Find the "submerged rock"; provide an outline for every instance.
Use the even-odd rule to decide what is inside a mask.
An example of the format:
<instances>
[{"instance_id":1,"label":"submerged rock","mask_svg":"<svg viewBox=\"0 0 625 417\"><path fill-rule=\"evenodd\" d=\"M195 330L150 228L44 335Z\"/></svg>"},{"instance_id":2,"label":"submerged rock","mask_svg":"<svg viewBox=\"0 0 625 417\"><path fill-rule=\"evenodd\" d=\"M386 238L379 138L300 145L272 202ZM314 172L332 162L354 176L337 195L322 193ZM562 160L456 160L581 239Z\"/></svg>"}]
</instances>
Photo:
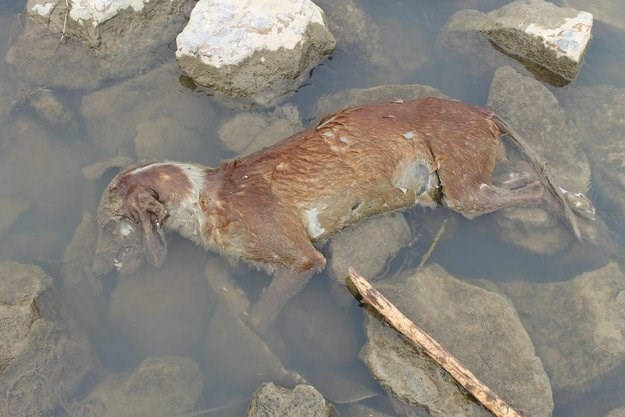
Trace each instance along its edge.
<instances>
[{"instance_id":1,"label":"submerged rock","mask_svg":"<svg viewBox=\"0 0 625 417\"><path fill-rule=\"evenodd\" d=\"M559 390L582 390L590 388L589 384L621 366L625 360L625 275L613 261L601 269L584 273L569 281L549 283L513 282L499 283L498 287L511 299L535 345L538 353L550 374L553 387Z\"/></svg>"},{"instance_id":2,"label":"submerged rock","mask_svg":"<svg viewBox=\"0 0 625 417\"><path fill-rule=\"evenodd\" d=\"M49 415L55 407L72 396L86 376L96 368L96 364L86 335L65 312L52 283L52 279L38 266L18 264L11 262L1 262L0 267L0 390L3 394L0 398L0 415L8 417L20 417Z\"/></svg>"},{"instance_id":3,"label":"submerged rock","mask_svg":"<svg viewBox=\"0 0 625 417\"><path fill-rule=\"evenodd\" d=\"M334 415L334 408L331 404L327 403L321 394L310 385L299 385L291 389L280 387L270 382L263 384L258 388L250 402L247 412L246 417L284 416L295 417L329 417Z\"/></svg>"},{"instance_id":4,"label":"submerged rock","mask_svg":"<svg viewBox=\"0 0 625 417\"><path fill-rule=\"evenodd\" d=\"M167 46L182 28L186 20L185 16L193 3L189 0L83 0L79 1L53 0L27 0L26 13L29 18L53 32L57 41L56 49L63 49L64 45L59 45L60 39L76 38L87 46L81 54L87 61L95 58L97 71L91 77L116 78L126 77L153 65L162 60ZM52 60L56 61L58 57L51 55Z\"/></svg>"},{"instance_id":5,"label":"submerged rock","mask_svg":"<svg viewBox=\"0 0 625 417\"><path fill-rule=\"evenodd\" d=\"M273 89L272 100L295 88L308 71L334 50L335 40L326 27L323 11L309 0L256 1L244 0L200 0L194 7L188 24L178 36L176 56L182 71L200 85L208 87L228 96L252 96L264 90Z\"/></svg>"},{"instance_id":6,"label":"submerged rock","mask_svg":"<svg viewBox=\"0 0 625 417\"><path fill-rule=\"evenodd\" d=\"M590 159L593 180L602 199L613 213L615 218L621 219L625 218L625 144L623 140L623 131L625 127L625 89L621 89L611 86L604 86L580 87L572 88L560 93L560 99L567 113L574 121L586 146L584 148Z\"/></svg>"},{"instance_id":7,"label":"submerged rock","mask_svg":"<svg viewBox=\"0 0 625 417\"><path fill-rule=\"evenodd\" d=\"M535 79L521 75L511 67L501 67L495 73L489 92L488 105L500 115L534 148L544 161L548 161L551 171L559 185L572 192L586 193L590 179L590 168L587 158L581 151L581 143L576 129L568 121L557 100L548 89ZM505 209L494 214L494 218L501 229L501 238L536 253L549 254L561 250L575 238L562 222L541 208L522 207ZM514 145L507 148L514 149Z\"/></svg>"},{"instance_id":8,"label":"submerged rock","mask_svg":"<svg viewBox=\"0 0 625 417\"><path fill-rule=\"evenodd\" d=\"M119 276L117 284L110 297L109 312L110 323L119 329L131 342L137 353L144 356L155 355L186 355L195 347L201 339L207 319L210 315L212 307L210 291L203 272L205 254L204 250L187 241L181 239L170 246L166 262L159 268L146 265L135 274Z\"/></svg>"},{"instance_id":9,"label":"submerged rock","mask_svg":"<svg viewBox=\"0 0 625 417\"><path fill-rule=\"evenodd\" d=\"M63 281L62 292L66 303L78 322L93 335L107 337L103 334L107 329L105 313L105 299L103 295L102 280L97 278L93 272L92 267L98 233L98 226L94 215L88 212L84 212L81 222L77 227L71 241L65 249L61 267L61 276Z\"/></svg>"},{"instance_id":10,"label":"submerged rock","mask_svg":"<svg viewBox=\"0 0 625 417\"><path fill-rule=\"evenodd\" d=\"M548 378L529 338L510 302L498 294L462 282L451 276L439 266L433 265L412 273L378 283L377 288L409 318L422 328L454 355L483 382L497 393L516 410L525 415L549 417L553 410L553 401ZM393 397L411 406L426 407L432 416L485 416L489 413L461 391L449 375L393 330L374 319L369 319L366 326L368 341L361 354L376 378Z\"/></svg>"},{"instance_id":11,"label":"submerged rock","mask_svg":"<svg viewBox=\"0 0 625 417\"><path fill-rule=\"evenodd\" d=\"M195 161L198 157L198 132L203 132L202 142L211 140L210 133L215 129L209 128L214 121L214 111L204 97L181 93L175 63L159 68L139 77L85 95L82 100L80 111L85 120L85 125L100 153L97 159L105 159L118 156L121 149L132 149L136 147L137 152L146 157L163 157ZM160 127L163 131L154 137L149 136ZM209 162L202 158L199 162L205 163Z\"/></svg>"},{"instance_id":12,"label":"submerged rock","mask_svg":"<svg viewBox=\"0 0 625 417\"><path fill-rule=\"evenodd\" d=\"M419 24L415 24L413 19L386 18L383 13L379 14L374 18L363 9L361 2L350 0L335 1L331 0L316 0L316 2L326 13L329 28L337 39L337 47L341 54L347 56L356 72L361 83L371 85L382 82L391 83L400 83L428 62L430 49L427 31Z\"/></svg>"},{"instance_id":13,"label":"submerged rock","mask_svg":"<svg viewBox=\"0 0 625 417\"><path fill-rule=\"evenodd\" d=\"M574 79L578 74L585 53L590 43L593 17L590 13L569 8L563 8L543 0L517 0L489 13L482 13L476 10L467 9L458 12L452 16L440 33L438 43L440 47L453 53L469 57L469 61L476 65L499 66L504 62L492 52L492 48L486 41L527 65L532 72L541 72L532 65L540 66L566 81ZM553 83L563 83L554 79Z\"/></svg>"},{"instance_id":14,"label":"submerged rock","mask_svg":"<svg viewBox=\"0 0 625 417\"><path fill-rule=\"evenodd\" d=\"M260 113L242 112L237 114L231 119L225 122L220 128L218 133L219 137L229 150L237 153L237 155L246 155L276 143L296 133L302 129L302 125L297 108L293 104L288 104L277 108L274 112L268 113Z\"/></svg>"},{"instance_id":15,"label":"submerged rock","mask_svg":"<svg viewBox=\"0 0 625 417\"><path fill-rule=\"evenodd\" d=\"M83 401L71 403L66 408L68 416L101 417L133 417L137 416L166 417L178 415L185 415L193 411L198 403L203 389L203 377L197 364L188 358L172 356L163 356L146 358L130 375L112 375L106 378L95 387Z\"/></svg>"},{"instance_id":16,"label":"submerged rock","mask_svg":"<svg viewBox=\"0 0 625 417\"><path fill-rule=\"evenodd\" d=\"M345 278L348 274L348 268L354 265L363 276L374 278L384 271L389 261L399 250L410 242L412 236L410 228L404 216L400 213L394 213L367 219L343 231L332 238L329 244L329 250L330 256L327 267L328 274L333 278L333 295L340 301L348 302L352 300L352 295L345 289Z\"/></svg>"},{"instance_id":17,"label":"submerged rock","mask_svg":"<svg viewBox=\"0 0 625 417\"><path fill-rule=\"evenodd\" d=\"M408 99L416 99L430 96L441 97L445 97L440 91L435 88L426 85L412 84L413 85L384 85L368 88L343 90L320 98L317 104L316 113L317 117L320 117L327 113L334 112L344 108L361 105L367 103Z\"/></svg>"}]
</instances>

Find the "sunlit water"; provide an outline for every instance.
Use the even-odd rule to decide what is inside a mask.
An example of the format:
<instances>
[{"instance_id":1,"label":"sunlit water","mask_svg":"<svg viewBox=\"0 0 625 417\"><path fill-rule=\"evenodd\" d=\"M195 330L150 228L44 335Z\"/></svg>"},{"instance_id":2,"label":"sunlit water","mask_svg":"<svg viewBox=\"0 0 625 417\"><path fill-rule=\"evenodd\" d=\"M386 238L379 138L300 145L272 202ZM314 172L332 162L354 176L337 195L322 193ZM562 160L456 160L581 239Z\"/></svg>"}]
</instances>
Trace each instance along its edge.
<instances>
[{"instance_id":1,"label":"sunlit water","mask_svg":"<svg viewBox=\"0 0 625 417\"><path fill-rule=\"evenodd\" d=\"M124 104L123 93L114 104L95 102L99 120L85 120L81 109L92 90L51 89L78 118L72 128L51 126L24 104L21 97L38 87L18 82L19 78L11 66L0 60L0 99L13 109L0 128L0 197L17 196L27 206L7 230L0 229L0 259L41 265L61 286L60 265L64 250L86 210L94 212L100 194L114 173L110 170L100 179L85 180L80 168L110 157L110 145L99 145L103 138L93 136L95 131L107 138L134 136L139 129L121 120L126 112L136 111L135 106L145 106L148 119L158 119L162 129L167 127L161 116L179 120L194 133L196 145L190 150L171 148L176 154L161 157L194 161L215 166L220 159L235 155L221 144L216 132L219 126L235 113L200 91L193 91L181 84L175 71L142 82L146 97L132 95L126 111L113 108ZM209 408L233 403L242 404L210 415L242 415L245 401L260 381L246 381L246 373L236 371L249 365L236 362L238 345L220 346L207 343L213 299L208 289L197 291L205 284L204 263L219 262L216 257L180 239L171 237L169 258L163 274L128 285L122 295L114 288L122 282L110 275L103 284L104 295L118 310L107 326L91 335L103 367L111 371L129 371L147 356L159 354L186 355L197 361L207 380L201 403ZM311 78L287 102L296 105L305 125L314 121L316 100L334 91L385 84L414 83L434 86L448 96L485 105L492 74L469 71L437 58L436 40L439 29L457 9L472 7L487 11L507 3L499 0L458 2L398 1L380 2L367 0L357 2L383 30L392 32L378 52L397 67L383 70L339 45L333 57L315 69ZM362 313L356 301L341 307L331 298L325 275L319 275L295 302L305 310L306 330L317 327L322 352L341 351L332 356L315 354L315 349L287 337L284 349L285 365L300 372L313 384L323 385L330 375L353 380L373 391L383 394L357 356L364 340L362 332ZM431 258L456 276L502 280L520 277L527 281L566 280L590 268L587 263L570 263L567 268L547 257L536 256L504 244L484 230L489 220L480 219L473 222L457 218L452 239L443 239ZM594 39L579 78L563 89L602 84L625 87L625 33L598 22L594 29ZM625 405L621 399L625 384L621 367L579 396L568 392L555 392L555 417L601 415L612 408ZM20 34L24 1L0 0L0 55L4 56ZM263 274L242 268L236 281L253 295L269 281ZM390 271L419 258L430 244L421 242L398 255L389 265ZM196 110L195 114L159 114L159 106L169 113L172 99ZM618 238L623 239L623 220L611 217L598 200L598 208L609 218ZM380 396L367 402L392 414L390 407ZM418 233L421 212L408 216ZM347 339L333 347L333 336L347 334ZM177 306L194 304L194 309L178 313ZM137 326L138 338L127 337L131 326ZM163 60L174 60L173 52L165 50ZM612 22L625 20L625 14L611 17ZM282 327L298 328L293 319ZM119 151L135 156L125 145ZM87 122L97 127L86 129ZM573 339L565 343L580 343Z\"/></svg>"}]
</instances>

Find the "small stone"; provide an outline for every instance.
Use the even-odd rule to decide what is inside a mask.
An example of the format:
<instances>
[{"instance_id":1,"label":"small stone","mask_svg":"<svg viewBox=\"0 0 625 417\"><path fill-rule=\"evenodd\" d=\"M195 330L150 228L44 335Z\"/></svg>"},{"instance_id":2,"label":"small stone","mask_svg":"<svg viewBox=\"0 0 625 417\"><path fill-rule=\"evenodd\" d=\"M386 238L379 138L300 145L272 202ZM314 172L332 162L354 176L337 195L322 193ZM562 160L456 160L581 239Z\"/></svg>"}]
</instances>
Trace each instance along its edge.
<instances>
[{"instance_id":1,"label":"small stone","mask_svg":"<svg viewBox=\"0 0 625 417\"><path fill-rule=\"evenodd\" d=\"M309 385L299 385L291 389L280 387L270 382L263 384L257 389L252 398L248 407L246 417L284 416L295 417L331 417L334 413L334 408L331 404L327 403L321 394L313 387Z\"/></svg>"},{"instance_id":2,"label":"small stone","mask_svg":"<svg viewBox=\"0 0 625 417\"><path fill-rule=\"evenodd\" d=\"M524 63L528 62L543 68L556 75L556 79L541 74L543 71L528 65L528 69L555 84L564 84L577 76L587 49L590 44L593 21L592 14L570 8L563 8L543 0L517 0L487 14L468 9L457 12L442 29L438 39L439 46L464 56L473 57L472 65L479 65L480 61L490 67L495 68L505 62L495 56L485 39L507 54Z\"/></svg>"}]
</instances>

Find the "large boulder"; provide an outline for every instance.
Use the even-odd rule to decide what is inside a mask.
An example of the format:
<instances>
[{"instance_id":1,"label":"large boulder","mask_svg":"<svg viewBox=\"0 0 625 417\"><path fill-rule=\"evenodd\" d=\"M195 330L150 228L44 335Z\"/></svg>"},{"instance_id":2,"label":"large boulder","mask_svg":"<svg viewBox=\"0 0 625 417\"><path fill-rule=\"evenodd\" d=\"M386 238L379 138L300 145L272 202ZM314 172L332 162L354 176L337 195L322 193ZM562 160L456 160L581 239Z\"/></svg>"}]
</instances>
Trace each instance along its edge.
<instances>
[{"instance_id":1,"label":"large boulder","mask_svg":"<svg viewBox=\"0 0 625 417\"><path fill-rule=\"evenodd\" d=\"M453 354L483 382L501 396L515 409L525 415L549 417L554 409L550 383L540 360L536 355L532 343L511 303L499 294L459 281L436 264L376 284L377 288L400 310ZM489 414L462 392L450 377L421 352L390 328L371 318L366 325L368 340L362 352L363 358L375 377L392 396L411 406L426 407L432 416L484 416Z\"/></svg>"},{"instance_id":2,"label":"large boulder","mask_svg":"<svg viewBox=\"0 0 625 417\"><path fill-rule=\"evenodd\" d=\"M40 267L3 261L0 265L0 390L3 394L0 398L0 417L21 417L47 415L64 399L71 398L87 375L95 369L96 365L87 336L66 313L53 286L52 278L46 275Z\"/></svg>"},{"instance_id":3,"label":"large boulder","mask_svg":"<svg viewBox=\"0 0 625 417\"><path fill-rule=\"evenodd\" d=\"M467 57L471 65L485 65L491 67L496 67L504 62L493 49L490 44L494 45L505 53L520 61L532 71L556 84L562 84L575 78L581 66L585 52L590 43L593 18L590 13L569 8L563 8L543 0L516 0L499 9L486 13L470 9L461 10L451 17L439 35L438 44L444 50ZM545 74L545 70L556 75L550 77Z\"/></svg>"},{"instance_id":4,"label":"large boulder","mask_svg":"<svg viewBox=\"0 0 625 417\"><path fill-rule=\"evenodd\" d=\"M44 75L37 84L49 84L48 76L57 84L71 86L74 82L57 73L56 69L62 65L68 51L72 51L73 61L81 63L76 67L81 68L87 64L85 76L90 72L93 81L109 78L118 78L133 75L160 62L167 53L167 46L183 27L192 2L188 0L87 0L76 1L55 0L28 0L26 7L26 15L37 25L28 25L23 35L32 41L19 42L10 54L11 62L31 73L27 66L34 66L30 58L36 58L35 62L42 62L37 67L45 67ZM45 36L48 51L41 49L42 54L34 54L30 50L38 50L35 39L30 33L37 32L43 27L47 27L47 32L55 34L51 37ZM59 45L59 39L75 38L87 46L81 50L74 45ZM34 74L26 78L36 80ZM74 65L69 72L74 73ZM60 55L56 50L62 50Z\"/></svg>"},{"instance_id":5,"label":"large boulder","mask_svg":"<svg viewBox=\"0 0 625 417\"><path fill-rule=\"evenodd\" d=\"M548 283L514 282L499 283L497 287L511 299L518 313L549 373L554 389L578 392L592 388L593 383L622 367L625 362L625 275L616 263L612 262L600 269L584 273L569 281Z\"/></svg>"},{"instance_id":6,"label":"large boulder","mask_svg":"<svg viewBox=\"0 0 625 417\"><path fill-rule=\"evenodd\" d=\"M254 1L250 0L199 0L193 10L188 24L178 36L176 56L182 71L189 76L198 84L208 87L228 96L255 96L259 102L271 101L292 89L308 75L308 71L334 50L335 40L327 28L323 11L309 0Z\"/></svg>"}]
</instances>

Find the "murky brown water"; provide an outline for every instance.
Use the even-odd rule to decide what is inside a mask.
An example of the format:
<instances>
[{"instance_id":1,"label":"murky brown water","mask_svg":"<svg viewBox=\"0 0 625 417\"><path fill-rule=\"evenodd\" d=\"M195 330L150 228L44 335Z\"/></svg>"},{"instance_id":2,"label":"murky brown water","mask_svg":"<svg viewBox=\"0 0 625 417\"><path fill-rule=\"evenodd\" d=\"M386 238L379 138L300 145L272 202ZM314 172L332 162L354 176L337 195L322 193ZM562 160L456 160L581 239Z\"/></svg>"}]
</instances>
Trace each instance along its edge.
<instances>
[{"instance_id":1,"label":"murky brown water","mask_svg":"<svg viewBox=\"0 0 625 417\"><path fill-rule=\"evenodd\" d=\"M57 88L22 82L13 67L2 60L0 64L0 243L0 259L41 265L61 288L61 259L85 211L95 212L99 196L115 171L108 171L99 179L85 179L81 168L120 154L145 158L185 160L216 166L219 160L237 154L219 141L218 129L239 112L221 106L214 98L188 88L173 63L146 72L133 79L108 82L96 89ZM84 319L104 367L112 371L129 370L151 355L177 355L193 357L207 378L202 403L206 408L244 401L263 379L290 380L288 375L277 373L269 358L248 350L255 341L230 330L231 318L215 313L214 297L206 284L204 265L234 272L238 283L253 295L269 280L261 273L222 264L219 258L173 236L166 264L158 272L147 269L134 278L105 277L102 286L107 305L101 306L106 318ZM436 47L438 31L455 11L470 7L488 11L508 2L499 0L445 1L355 1L381 30L374 46L355 36L347 48L339 44L334 56L313 71L311 79L286 102L296 107L300 117L285 116L296 128L298 119L306 125L314 119L317 100L335 91L387 84L421 84L433 86L448 96L485 105L493 71L479 71L441 58ZM341 306L331 295L325 275L319 275L291 305L291 314L279 324L286 336L281 356L286 366L299 372L315 385L329 392L338 384L337 395L344 399L383 393L357 356L363 343L362 314L355 300ZM537 256L503 244L488 228L488 218L472 222L457 219L452 239L443 240L431 258L456 276L503 281L516 277L529 282L565 281L606 261L603 253L591 254L586 260L570 254L570 262L563 262L555 256ZM571 0L579 10L598 2L601 13L594 29L594 39L579 78L564 88L547 87L558 97L583 86L609 85L625 89L625 10L617 0L599 2ZM625 406L625 368L619 365L578 392L566 389L554 390L555 417L602 415L613 408ZM20 34L22 24L17 16L23 9L24 1L0 0L0 56L4 56ZM625 222L593 189L590 193L620 243L625 240ZM67 118L51 115L32 103L35 92L42 87L58 99L68 114ZM388 404L379 395L366 401L392 414ZM242 415L245 404L208 415ZM562 345L584 344L577 334L567 334L561 341ZM397 268L409 255L405 250L388 268ZM161 60L174 62L173 52L165 49ZM348 380L359 382L351 395ZM413 214L412 225L419 222Z\"/></svg>"}]
</instances>

